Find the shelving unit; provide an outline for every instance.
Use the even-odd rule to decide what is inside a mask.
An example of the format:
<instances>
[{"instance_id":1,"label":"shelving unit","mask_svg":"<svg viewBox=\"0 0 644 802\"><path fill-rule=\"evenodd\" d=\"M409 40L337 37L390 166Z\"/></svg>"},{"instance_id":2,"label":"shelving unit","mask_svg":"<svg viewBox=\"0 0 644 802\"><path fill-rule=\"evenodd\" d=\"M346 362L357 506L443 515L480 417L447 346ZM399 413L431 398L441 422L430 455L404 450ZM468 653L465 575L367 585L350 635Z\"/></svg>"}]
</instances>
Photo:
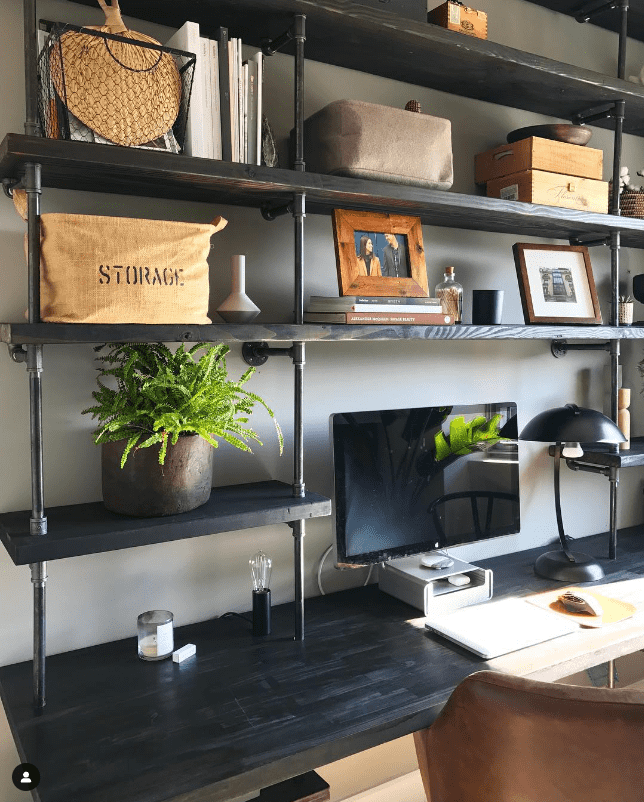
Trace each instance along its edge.
<instances>
[{"instance_id":1,"label":"shelving unit","mask_svg":"<svg viewBox=\"0 0 644 802\"><path fill-rule=\"evenodd\" d=\"M37 134L35 111L35 0L24 0L26 28L32 27L26 45L27 119L24 134L7 133L0 147L0 175L7 189L17 181L27 189L29 209L29 322L0 324L0 340L8 345L15 361L26 362L30 383L32 438L32 511L0 514L0 537L16 564L31 563L36 623L34 689L36 704L44 704L44 614L45 560L280 522L290 523L294 535L296 640L303 638L303 540L305 518L330 514L330 501L305 490L303 468L302 389L305 343L316 341L422 339L520 340L543 339L609 341L616 415L616 382L620 339L644 339L644 327L616 327L619 247L644 248L644 221L468 195L307 173L302 159L303 67L305 38L307 58L489 102L571 120L584 113L624 102L623 132L644 137L644 87L503 46L339 0L188 0L128 1L127 15L179 27L189 18L199 23L205 36L222 24L257 47L290 27L294 41L295 170L275 169L102 145L42 139ZM294 369L294 481L287 499L282 483L269 483L260 499L244 486L214 490L231 504L226 513L215 513L208 505L181 519L160 524L131 519L118 523L94 504L55 508L45 516L42 475L41 380L44 344L124 341L165 341L290 342ZM294 220L294 322L237 326L119 326L44 324L39 321L38 277L39 261L39 198L43 186L233 204L264 209L290 204ZM336 207L417 215L425 225L571 240L611 242L613 302L609 326L345 326L303 325L304 269L303 249L305 203L307 212L327 214ZM96 523L89 528L86 547L79 545L78 526L87 528L89 519ZM613 118L590 116L594 125L613 128ZM615 152L618 170L622 120L618 115ZM611 521L614 525L616 488L611 484ZM95 6L94 0L80 0L83 4Z\"/></svg>"},{"instance_id":2,"label":"shelving unit","mask_svg":"<svg viewBox=\"0 0 644 802\"><path fill-rule=\"evenodd\" d=\"M214 488L208 501L205 505L184 514L157 518L138 519L112 513L99 502L48 508L49 535L45 537L29 534L29 510L0 514L0 538L15 565L20 565L173 541L272 524L287 523L296 519L329 515L331 511L330 499L307 491L304 497L294 497L290 486L277 480Z\"/></svg>"}]
</instances>

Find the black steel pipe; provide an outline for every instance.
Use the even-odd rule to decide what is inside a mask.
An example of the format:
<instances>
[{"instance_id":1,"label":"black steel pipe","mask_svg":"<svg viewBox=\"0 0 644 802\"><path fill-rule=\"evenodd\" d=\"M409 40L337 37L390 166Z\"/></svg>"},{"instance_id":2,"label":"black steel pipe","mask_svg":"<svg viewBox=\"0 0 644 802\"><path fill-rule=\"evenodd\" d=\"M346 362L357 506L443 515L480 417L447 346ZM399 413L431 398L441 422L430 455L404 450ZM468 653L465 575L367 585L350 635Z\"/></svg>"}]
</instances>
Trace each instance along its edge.
<instances>
[{"instance_id":1,"label":"black steel pipe","mask_svg":"<svg viewBox=\"0 0 644 802\"><path fill-rule=\"evenodd\" d=\"M41 182L41 164L25 163L24 187L27 197L27 251L28 273L28 320L30 324L40 323L40 199L42 187Z\"/></svg>"},{"instance_id":2,"label":"black steel pipe","mask_svg":"<svg viewBox=\"0 0 644 802\"><path fill-rule=\"evenodd\" d=\"M618 51L618 64L617 77L621 79L625 79L626 52L627 46L628 14L629 4L629 0L620 0L619 4L620 10L620 25Z\"/></svg>"},{"instance_id":3,"label":"black steel pipe","mask_svg":"<svg viewBox=\"0 0 644 802\"><path fill-rule=\"evenodd\" d=\"M305 534L305 520L297 520L289 523L293 531L294 543L294 575L295 579L294 598L294 640L299 641L304 641L304 555L303 542Z\"/></svg>"},{"instance_id":4,"label":"black steel pipe","mask_svg":"<svg viewBox=\"0 0 644 802\"><path fill-rule=\"evenodd\" d=\"M304 58L305 26L306 15L295 15L294 28L296 44L295 55L294 96L294 122L295 136L293 169L297 171L305 171L303 135L304 119Z\"/></svg>"},{"instance_id":5,"label":"black steel pipe","mask_svg":"<svg viewBox=\"0 0 644 802\"><path fill-rule=\"evenodd\" d=\"M623 138L623 125L625 114L625 101L621 99L616 101L613 115L615 119L612 182L612 193L611 191L609 214L620 215L619 199L620 173ZM613 240L611 234L611 249L613 246Z\"/></svg>"},{"instance_id":6,"label":"black steel pipe","mask_svg":"<svg viewBox=\"0 0 644 802\"><path fill-rule=\"evenodd\" d=\"M26 108L25 131L27 135L39 135L38 114L38 94L37 63L38 57L36 0L24 0L23 7L24 29L23 40L25 55L25 88Z\"/></svg>"},{"instance_id":7,"label":"black steel pipe","mask_svg":"<svg viewBox=\"0 0 644 802\"><path fill-rule=\"evenodd\" d=\"M302 409L303 411L303 383L305 359L305 342L295 342L293 346L295 354L293 358L294 366L294 466L294 476L293 495L297 497L304 497L305 493L304 464L304 431Z\"/></svg>"},{"instance_id":8,"label":"black steel pipe","mask_svg":"<svg viewBox=\"0 0 644 802\"><path fill-rule=\"evenodd\" d=\"M33 655L32 676L34 705L37 709L44 707L46 702L45 691L46 634L45 596L46 570L46 562L31 564L31 579L33 586Z\"/></svg>"},{"instance_id":9,"label":"black steel pipe","mask_svg":"<svg viewBox=\"0 0 644 802\"><path fill-rule=\"evenodd\" d=\"M45 516L44 495L43 446L42 405L42 345L27 344L26 348L27 352L27 369L29 380L30 412L31 462L31 486L32 506L30 522L30 535L43 535L47 533L47 520Z\"/></svg>"},{"instance_id":10,"label":"black steel pipe","mask_svg":"<svg viewBox=\"0 0 644 802\"><path fill-rule=\"evenodd\" d=\"M609 559L614 560L617 555L617 508L618 494L619 470L612 467L610 477L610 519L609 542Z\"/></svg>"}]
</instances>

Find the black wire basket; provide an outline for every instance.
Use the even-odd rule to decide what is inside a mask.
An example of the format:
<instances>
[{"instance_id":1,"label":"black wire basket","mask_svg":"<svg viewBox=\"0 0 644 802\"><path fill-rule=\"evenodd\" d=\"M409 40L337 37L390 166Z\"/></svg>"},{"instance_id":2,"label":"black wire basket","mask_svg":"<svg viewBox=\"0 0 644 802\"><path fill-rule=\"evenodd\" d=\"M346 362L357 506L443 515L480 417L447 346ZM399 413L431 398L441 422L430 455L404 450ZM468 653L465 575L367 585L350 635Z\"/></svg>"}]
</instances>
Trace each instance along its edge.
<instances>
[{"instance_id":1,"label":"black wire basket","mask_svg":"<svg viewBox=\"0 0 644 802\"><path fill-rule=\"evenodd\" d=\"M38 107L41 133L43 137L145 148L178 153L183 150L196 58L194 54L166 47L147 37L127 31L123 35L67 24L45 23L50 32L39 31L42 44L38 61L39 100Z\"/></svg>"}]
</instances>

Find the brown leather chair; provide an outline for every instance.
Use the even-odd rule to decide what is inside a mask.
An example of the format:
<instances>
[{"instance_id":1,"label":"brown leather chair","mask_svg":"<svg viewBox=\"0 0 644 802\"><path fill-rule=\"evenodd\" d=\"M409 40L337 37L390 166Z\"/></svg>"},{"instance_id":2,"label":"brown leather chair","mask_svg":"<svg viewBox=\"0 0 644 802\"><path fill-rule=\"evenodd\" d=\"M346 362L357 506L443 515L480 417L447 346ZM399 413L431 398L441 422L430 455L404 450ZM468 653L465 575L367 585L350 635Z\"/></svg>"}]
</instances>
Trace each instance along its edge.
<instances>
[{"instance_id":1,"label":"brown leather chair","mask_svg":"<svg viewBox=\"0 0 644 802\"><path fill-rule=\"evenodd\" d=\"M432 726L415 734L416 750L427 799L431 802L642 802L644 798L644 693L625 689L590 688L535 681L489 671L481 671L465 679L455 690Z\"/></svg>"}]
</instances>

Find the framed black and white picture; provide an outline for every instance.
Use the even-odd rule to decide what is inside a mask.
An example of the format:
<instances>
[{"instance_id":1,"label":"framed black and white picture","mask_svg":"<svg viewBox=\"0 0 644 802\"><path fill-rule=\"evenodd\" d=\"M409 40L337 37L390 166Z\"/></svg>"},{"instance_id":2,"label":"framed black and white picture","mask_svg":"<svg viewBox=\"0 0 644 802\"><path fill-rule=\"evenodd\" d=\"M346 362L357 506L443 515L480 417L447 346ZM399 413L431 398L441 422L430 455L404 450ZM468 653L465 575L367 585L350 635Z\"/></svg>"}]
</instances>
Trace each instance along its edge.
<instances>
[{"instance_id":1,"label":"framed black and white picture","mask_svg":"<svg viewBox=\"0 0 644 802\"><path fill-rule=\"evenodd\" d=\"M588 249L583 246L565 246L516 243L513 249L525 322L532 324L602 324L602 319Z\"/></svg>"}]
</instances>

